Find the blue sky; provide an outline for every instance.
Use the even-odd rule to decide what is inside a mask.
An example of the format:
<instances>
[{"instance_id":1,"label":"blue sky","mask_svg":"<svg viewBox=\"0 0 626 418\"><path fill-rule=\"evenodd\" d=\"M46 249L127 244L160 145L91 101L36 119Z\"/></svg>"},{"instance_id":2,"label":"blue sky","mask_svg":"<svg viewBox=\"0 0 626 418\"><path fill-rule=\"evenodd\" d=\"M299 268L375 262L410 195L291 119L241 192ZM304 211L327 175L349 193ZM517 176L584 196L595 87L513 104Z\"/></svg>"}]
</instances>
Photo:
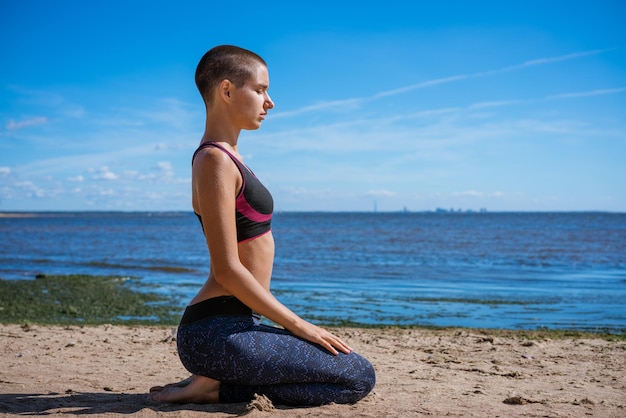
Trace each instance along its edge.
<instances>
[{"instance_id":1,"label":"blue sky","mask_svg":"<svg viewBox=\"0 0 626 418\"><path fill-rule=\"evenodd\" d=\"M500 1L272 2L148 1L0 1L0 210L190 210L190 159L204 128L204 110L193 81L194 66L206 50L218 44L236 44L261 54L269 64L271 93L276 105L260 130L241 133L239 149L246 161L273 192L276 210L372 211L431 210L438 208L539 211L598 210L626 212L626 8L621 1Z\"/></svg>"}]
</instances>

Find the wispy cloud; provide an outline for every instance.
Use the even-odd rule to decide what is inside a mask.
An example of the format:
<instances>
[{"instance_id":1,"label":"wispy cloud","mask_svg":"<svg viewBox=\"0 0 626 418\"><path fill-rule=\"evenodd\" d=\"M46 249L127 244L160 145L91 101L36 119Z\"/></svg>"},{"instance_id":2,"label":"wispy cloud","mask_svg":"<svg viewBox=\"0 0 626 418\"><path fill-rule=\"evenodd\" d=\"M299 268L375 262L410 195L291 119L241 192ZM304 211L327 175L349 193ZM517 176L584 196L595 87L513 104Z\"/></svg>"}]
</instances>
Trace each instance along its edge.
<instances>
[{"instance_id":1,"label":"wispy cloud","mask_svg":"<svg viewBox=\"0 0 626 418\"><path fill-rule=\"evenodd\" d=\"M457 152L448 152L461 146L496 138L508 138L519 137L522 133L535 134L539 132L573 135L577 137L623 137L623 133L609 127L588 125L579 120L540 116L532 113L521 117L509 117L498 121L499 109L517 106L533 109L551 100L576 100L592 96L626 93L626 89L621 87L572 93L571 92L527 99L513 99L493 101L477 101L464 106L428 109L397 114L376 118L344 120L311 126L267 132L260 132L255 134L265 148L275 148L281 152L296 152L304 150L324 153L330 149L334 153L352 155L356 149L361 153L366 152L385 152L391 143L432 159L435 151L441 156L446 155L445 159L456 158Z\"/></svg>"},{"instance_id":2,"label":"wispy cloud","mask_svg":"<svg viewBox=\"0 0 626 418\"><path fill-rule=\"evenodd\" d=\"M445 84L462 80L472 77L474 75L458 75L454 76L436 79L431 80L395 89L382 92L368 98L368 100L372 100L404 93L414 90L428 87L436 85Z\"/></svg>"},{"instance_id":3,"label":"wispy cloud","mask_svg":"<svg viewBox=\"0 0 626 418\"><path fill-rule=\"evenodd\" d=\"M116 126L123 125L142 128L150 126L159 126L159 129L172 129L178 131L188 131L190 126L196 126L202 120L203 114L199 107L188 102L175 98L163 98L154 101L150 107L138 108L119 108L114 110L118 113L109 116L101 121L103 125Z\"/></svg>"},{"instance_id":4,"label":"wispy cloud","mask_svg":"<svg viewBox=\"0 0 626 418\"><path fill-rule=\"evenodd\" d=\"M350 99L320 102L316 104L307 106L291 111L280 112L272 115L272 118L280 118L296 116L304 113L314 111L321 110L325 110L335 108L344 108L348 107L355 108L359 106L363 101L367 100L367 98L352 98Z\"/></svg>"},{"instance_id":5,"label":"wispy cloud","mask_svg":"<svg viewBox=\"0 0 626 418\"><path fill-rule=\"evenodd\" d=\"M33 118L26 119L19 121L15 121L14 119L10 119L6 125L6 129L10 131L14 131L20 129L28 127L40 125L48 123L48 117L31 117Z\"/></svg>"},{"instance_id":6,"label":"wispy cloud","mask_svg":"<svg viewBox=\"0 0 626 418\"><path fill-rule=\"evenodd\" d=\"M549 57L537 59L529 60L522 63L493 70L482 72L473 73L468 77L479 77L486 76L519 70L530 67L542 65L574 59L589 56L596 55L614 50L616 48L609 48L605 49L599 49L579 52L553 57Z\"/></svg>"},{"instance_id":7,"label":"wispy cloud","mask_svg":"<svg viewBox=\"0 0 626 418\"><path fill-rule=\"evenodd\" d=\"M8 86L8 90L15 93L19 96L19 101L26 104L48 107L57 107L66 102L65 98L60 94L46 90L36 89L26 87L17 85Z\"/></svg>"},{"instance_id":8,"label":"wispy cloud","mask_svg":"<svg viewBox=\"0 0 626 418\"><path fill-rule=\"evenodd\" d=\"M476 109L493 108L507 106L515 105L524 104L531 102L530 100L517 100L502 100L498 101L478 102L470 105L465 109Z\"/></svg>"},{"instance_id":9,"label":"wispy cloud","mask_svg":"<svg viewBox=\"0 0 626 418\"><path fill-rule=\"evenodd\" d=\"M86 113L84 106L68 101L68 99L58 92L40 89L34 89L21 86L9 86L8 90L18 95L17 102L24 105L51 110L62 117L75 118L82 118Z\"/></svg>"},{"instance_id":10,"label":"wispy cloud","mask_svg":"<svg viewBox=\"0 0 626 418\"><path fill-rule=\"evenodd\" d=\"M521 70L526 68L560 62L588 56L596 55L614 50L616 48L608 48L577 52L559 56L542 58L530 60L517 64L491 70L439 78L380 92L368 97L360 97L322 102L313 105L307 106L291 111L277 113L272 116L274 118L292 117L304 113L319 110L325 110L337 108L356 107L367 101L371 101L433 86L451 83L474 78L484 77Z\"/></svg>"},{"instance_id":11,"label":"wispy cloud","mask_svg":"<svg viewBox=\"0 0 626 418\"><path fill-rule=\"evenodd\" d=\"M595 49L597 50L584 51L558 56L530 60L522 63L491 70L466 74L463 74L431 80L399 88L379 93L369 98L371 100L404 93L414 90L429 87L436 85L445 84L473 78L484 77L514 71L521 70L530 67L570 60L587 56L595 55L614 50L612 49Z\"/></svg>"},{"instance_id":12,"label":"wispy cloud","mask_svg":"<svg viewBox=\"0 0 626 418\"><path fill-rule=\"evenodd\" d=\"M616 94L626 92L626 87L620 87L622 88L601 89L589 91L581 92L564 93L545 97L545 100L560 99L565 99L585 97L605 95L612 94Z\"/></svg>"}]
</instances>

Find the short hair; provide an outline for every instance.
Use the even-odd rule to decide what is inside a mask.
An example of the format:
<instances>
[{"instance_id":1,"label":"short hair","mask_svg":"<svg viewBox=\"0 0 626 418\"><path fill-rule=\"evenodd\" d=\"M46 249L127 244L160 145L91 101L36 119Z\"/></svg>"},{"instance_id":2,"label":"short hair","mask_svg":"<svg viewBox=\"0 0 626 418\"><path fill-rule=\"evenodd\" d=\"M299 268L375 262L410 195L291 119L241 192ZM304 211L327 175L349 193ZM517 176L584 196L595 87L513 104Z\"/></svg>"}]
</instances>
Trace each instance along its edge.
<instances>
[{"instance_id":1,"label":"short hair","mask_svg":"<svg viewBox=\"0 0 626 418\"><path fill-rule=\"evenodd\" d=\"M242 87L253 75L253 70L257 64L261 64L267 68L266 62L260 56L253 52L236 46L226 45L221 45L213 48L206 52L198 64L195 74L195 79L196 85L206 105L212 102L213 93L217 85L222 81L226 79L233 83L238 88Z\"/></svg>"}]
</instances>

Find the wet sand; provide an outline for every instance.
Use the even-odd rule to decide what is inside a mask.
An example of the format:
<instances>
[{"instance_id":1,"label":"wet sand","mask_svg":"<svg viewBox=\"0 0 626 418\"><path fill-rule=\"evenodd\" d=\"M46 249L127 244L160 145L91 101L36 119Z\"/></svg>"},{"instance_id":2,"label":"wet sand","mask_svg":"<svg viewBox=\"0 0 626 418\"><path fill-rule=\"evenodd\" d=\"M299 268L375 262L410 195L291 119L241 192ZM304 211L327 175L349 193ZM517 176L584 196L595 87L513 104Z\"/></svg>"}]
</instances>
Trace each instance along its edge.
<instances>
[{"instance_id":1,"label":"wet sand","mask_svg":"<svg viewBox=\"0 0 626 418\"><path fill-rule=\"evenodd\" d=\"M251 417L358 417L470 416L481 417L626 417L626 341L607 341L599 337L553 338L522 332L502 332L461 329L434 330L389 328L381 329L335 328L355 350L368 358L376 368L378 381L373 393L355 405L329 405L312 408L289 408L260 399L249 404L213 405L161 405L148 400L146 394L150 386L182 379L188 376L177 358L174 328L153 326L80 326L0 325L2 352L0 359L0 416L34 415L85 416L182 417L210 416L229 417L244 415Z\"/></svg>"}]
</instances>

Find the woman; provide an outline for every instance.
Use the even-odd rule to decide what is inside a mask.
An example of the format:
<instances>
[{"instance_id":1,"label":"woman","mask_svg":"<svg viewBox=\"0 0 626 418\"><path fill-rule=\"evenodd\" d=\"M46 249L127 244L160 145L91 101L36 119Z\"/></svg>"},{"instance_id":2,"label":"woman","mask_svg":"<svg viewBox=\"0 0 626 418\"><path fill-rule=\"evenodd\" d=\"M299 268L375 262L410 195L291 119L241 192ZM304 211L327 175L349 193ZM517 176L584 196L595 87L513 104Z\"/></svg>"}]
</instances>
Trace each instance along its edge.
<instances>
[{"instance_id":1,"label":"woman","mask_svg":"<svg viewBox=\"0 0 626 418\"><path fill-rule=\"evenodd\" d=\"M274 255L274 243L270 225L273 207L272 197L241 159L238 149L238 137L241 129L258 129L267 113L275 105L268 94L269 78L266 62L255 53L233 46L218 46L207 52L197 66L195 80L206 107L206 123L203 138L192 159L192 194L193 208L201 223L210 255L210 272L207 280L186 309L178 329L177 344L181 362L193 375L180 383L152 387L150 397L155 401L179 403L222 403L251 401L255 393L265 395L275 403L287 405L314 405L356 402L368 394L375 384L375 373L371 364L353 351L342 339L324 329L302 319L278 301L269 291ZM258 323L262 315L285 328L272 327Z\"/></svg>"}]
</instances>

